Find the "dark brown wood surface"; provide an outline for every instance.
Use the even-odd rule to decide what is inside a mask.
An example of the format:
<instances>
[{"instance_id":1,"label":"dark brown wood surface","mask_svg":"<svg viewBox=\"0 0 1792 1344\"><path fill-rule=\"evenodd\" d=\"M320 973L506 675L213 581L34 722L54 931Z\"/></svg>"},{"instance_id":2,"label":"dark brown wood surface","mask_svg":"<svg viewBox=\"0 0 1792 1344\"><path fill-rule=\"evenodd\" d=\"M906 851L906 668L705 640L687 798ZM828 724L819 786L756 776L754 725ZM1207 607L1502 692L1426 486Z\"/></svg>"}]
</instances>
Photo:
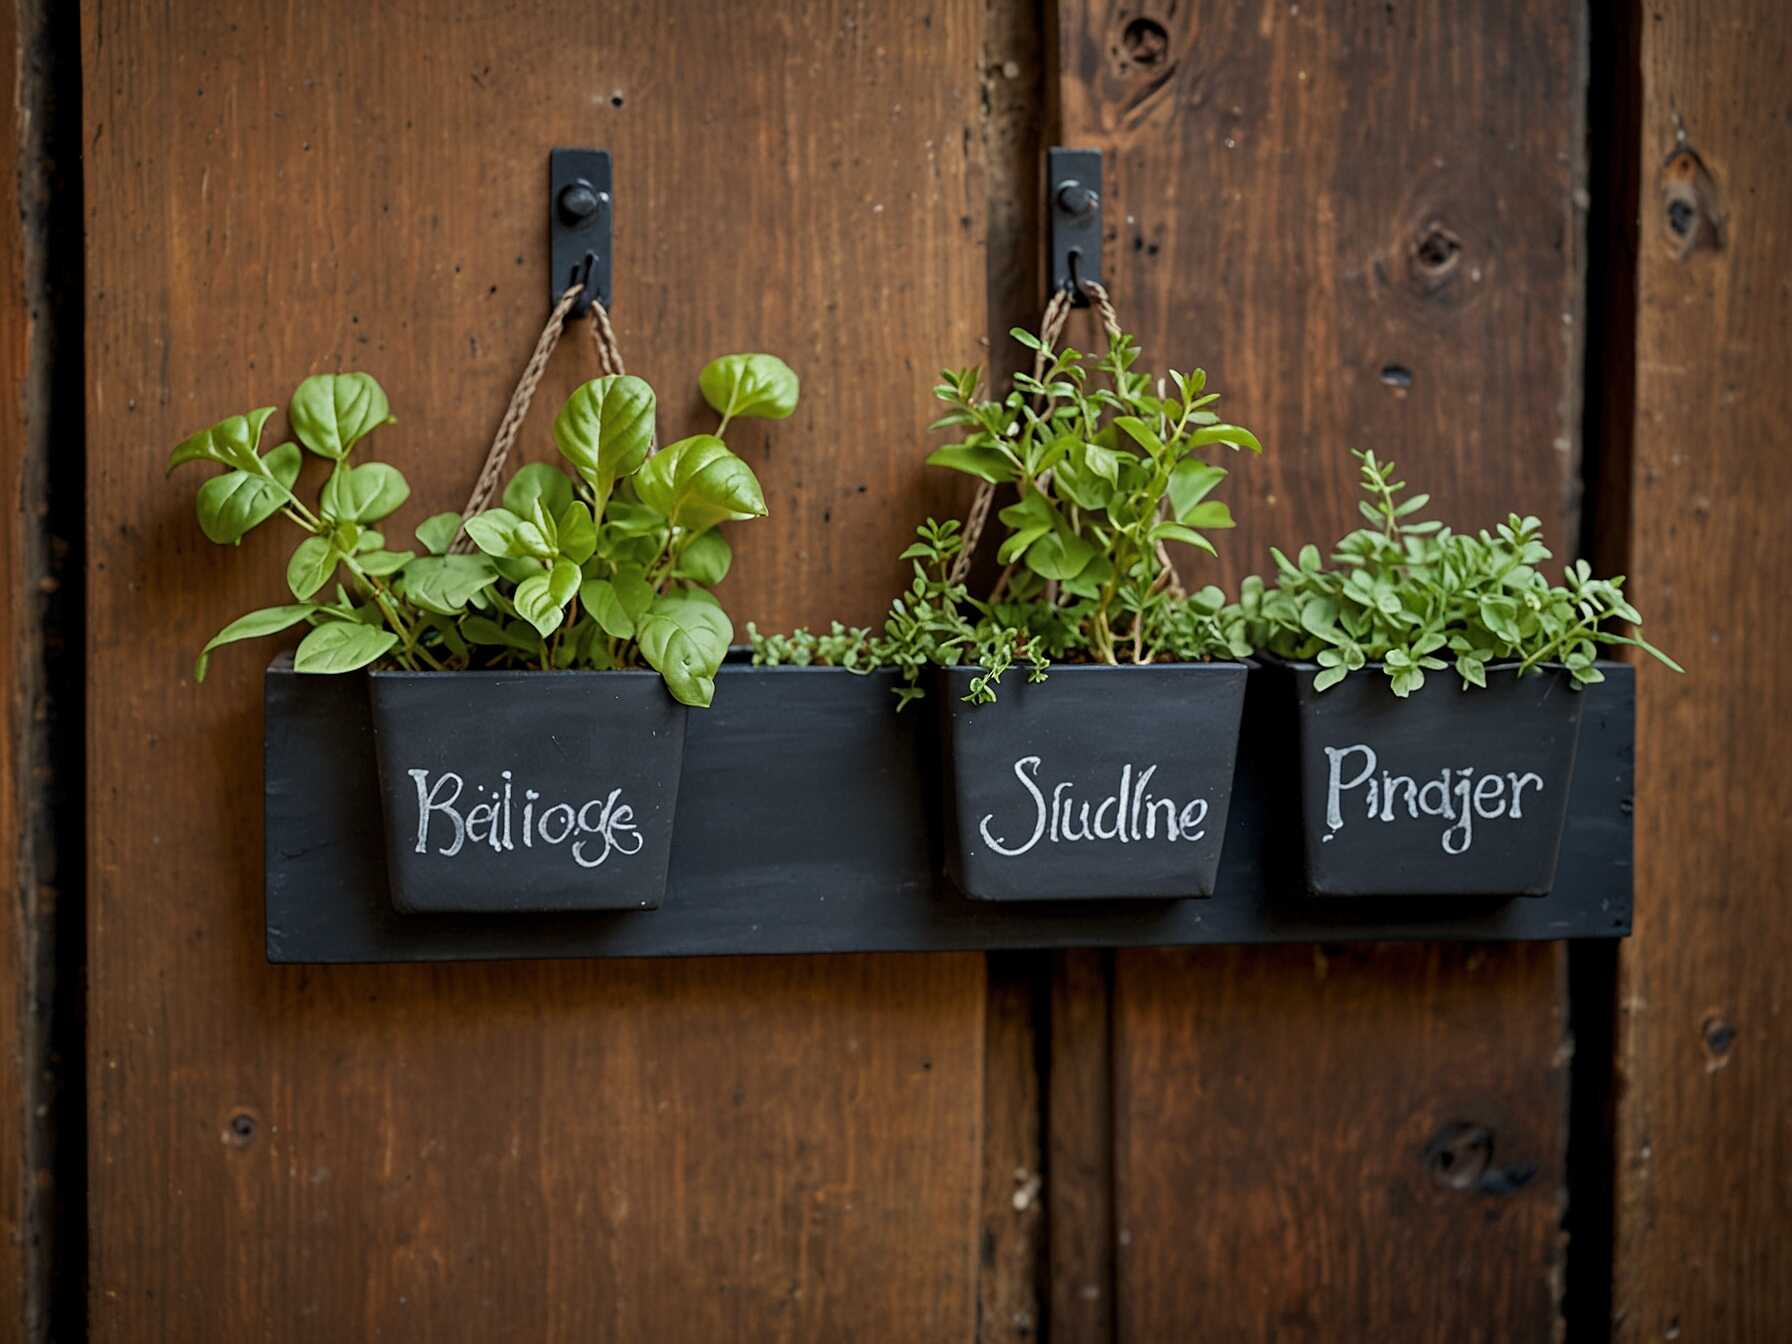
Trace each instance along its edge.
<instances>
[{"instance_id":1,"label":"dark brown wood surface","mask_svg":"<svg viewBox=\"0 0 1792 1344\"><path fill-rule=\"evenodd\" d=\"M261 961L259 650L218 659L205 687L191 684L192 655L224 619L280 597L288 538L256 533L238 553L209 546L194 526L190 479L161 480L170 444L227 413L278 402L309 371L364 367L383 379L400 420L372 442L418 489L400 524L460 504L545 311L544 158L554 144L611 148L619 182L615 320L630 366L661 389L663 437L707 426L694 375L709 355L761 347L784 355L805 380L797 418L731 435L763 478L772 517L741 531L727 598L740 623L871 618L902 574L895 557L917 516L958 502L915 468L934 370L978 358L985 328L978 72L983 6L633 7L500 3L365 5L88 4L84 25L88 230L91 1328L95 1339L967 1339L974 1330L985 1002L981 957L272 970ZM554 404L592 365L582 337L559 355L521 442L540 461Z\"/></svg>"},{"instance_id":2,"label":"dark brown wood surface","mask_svg":"<svg viewBox=\"0 0 1792 1344\"><path fill-rule=\"evenodd\" d=\"M1269 566L1267 546L1329 541L1356 523L1354 446L1394 459L1453 526L1489 526L1510 511L1540 515L1561 556L1571 552L1578 522L1579 308L1585 13L1544 2L1374 6L1062 3L1057 10L1063 143L1106 149L1104 266L1123 321L1140 333L1150 367L1204 365L1228 415L1258 431L1267 455L1237 464L1229 495L1242 523L1204 574L1228 582ZM1224 1339L1549 1338L1555 1323L1567 1092L1559 951L1499 946L1475 951L1419 947L1122 954L1115 961L1113 1042L1118 1338L1131 1342L1201 1335Z\"/></svg>"},{"instance_id":3,"label":"dark brown wood surface","mask_svg":"<svg viewBox=\"0 0 1792 1344\"><path fill-rule=\"evenodd\" d=\"M25 1074L28 1066L25 909L26 884L30 881L20 840L22 803L30 787L23 737L29 731L32 612L37 599L29 575L30 526L25 522L31 418L28 406L31 319L27 303L25 241L16 176L0 220L0 370L0 412L6 431L0 435L0 492L10 519L3 531L5 587L0 601L0 776L0 869L5 875L7 897L0 918L0 1096L0 1331L24 1338L31 1282L27 1267L31 1165L26 1155L27 1113ZM5 108L5 145L23 161L25 127L20 124L20 32L16 5L0 5L0 53L6 57L0 76L0 108Z\"/></svg>"},{"instance_id":4,"label":"dark brown wood surface","mask_svg":"<svg viewBox=\"0 0 1792 1344\"><path fill-rule=\"evenodd\" d=\"M1792 853L1792 786L1786 774L1792 645L1783 609L1785 526L1792 475L1786 444L1792 350L1792 178L1792 120L1784 90L1792 43L1785 7L1771 0L1718 4L1671 1L1644 6L1642 64L1639 286L1631 583L1650 637L1685 663L1687 678L1645 668L1639 676L1638 778L1652 782L1637 799L1637 935L1620 951L1615 1336L1624 1341L1792 1338L1792 1288L1786 1230L1792 1227L1792 1125L1784 1050L1792 921L1779 894Z\"/></svg>"}]
</instances>

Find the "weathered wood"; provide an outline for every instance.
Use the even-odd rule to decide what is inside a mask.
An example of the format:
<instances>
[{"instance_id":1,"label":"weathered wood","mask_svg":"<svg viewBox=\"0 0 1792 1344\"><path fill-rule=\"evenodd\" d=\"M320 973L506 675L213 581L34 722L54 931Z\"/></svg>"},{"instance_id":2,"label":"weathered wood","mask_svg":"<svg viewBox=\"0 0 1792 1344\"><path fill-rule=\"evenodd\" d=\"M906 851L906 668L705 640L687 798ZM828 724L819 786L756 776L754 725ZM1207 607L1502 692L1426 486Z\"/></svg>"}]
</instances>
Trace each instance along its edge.
<instances>
[{"instance_id":1,"label":"weathered wood","mask_svg":"<svg viewBox=\"0 0 1792 1344\"><path fill-rule=\"evenodd\" d=\"M1033 952L989 953L987 1018L984 1052L983 1176L977 1338L980 1344L1004 1344L1041 1338L1046 1231L1042 1129L1042 1040L1049 957Z\"/></svg>"},{"instance_id":2,"label":"weathered wood","mask_svg":"<svg viewBox=\"0 0 1792 1344\"><path fill-rule=\"evenodd\" d=\"M879 612L902 572L895 556L915 518L956 501L915 466L933 370L975 360L984 328L977 76L982 5L732 10L690 2L603 15L575 3L372 7L339 0L313 6L88 4L84 15L89 317L92 1328L95 1339L966 1338L974 1331L985 977L981 957L333 970L272 970L261 961L258 656L220 659L203 689L190 684L192 654L222 620L279 596L288 540L258 533L237 553L210 548L193 527L189 482L163 483L161 462L179 435L246 406L279 402L307 371L362 366L382 378L401 421L373 442L418 488L393 531L460 501L543 314L545 152L559 143L609 147L618 165L616 321L629 364L661 389L663 437L707 426L694 378L705 357L743 347L777 350L805 379L798 417L733 436L764 480L772 517L743 531L727 597L738 622L863 620ZM521 443L541 461L553 404L592 367L582 336L558 356Z\"/></svg>"},{"instance_id":3,"label":"weathered wood","mask_svg":"<svg viewBox=\"0 0 1792 1344\"><path fill-rule=\"evenodd\" d=\"M1553 1312L1567 1068L1554 997L1537 997L1554 986L1557 953L1546 947L1496 949L1384 945L1123 954L1116 984L1116 1122L1120 1340L1174 1339L1189 1328L1223 1339L1549 1339Z\"/></svg>"},{"instance_id":4,"label":"weathered wood","mask_svg":"<svg viewBox=\"0 0 1792 1344\"><path fill-rule=\"evenodd\" d=\"M1055 955L1051 994L1047 1121L1047 1204L1049 1219L1049 1338L1053 1344L1109 1344L1115 1337L1114 1110L1116 1099L1111 1054L1112 1010L1110 999L1113 953L1076 949Z\"/></svg>"},{"instance_id":5,"label":"weathered wood","mask_svg":"<svg viewBox=\"0 0 1792 1344\"><path fill-rule=\"evenodd\" d=\"M1452 525L1487 526L1511 511L1537 514L1564 557L1576 540L1582 147L1584 10L1536 2L1367 6L1063 3L1057 7L1063 143L1105 148L1106 271L1123 321L1139 332L1151 367L1204 365L1226 411L1263 437L1265 458L1235 463L1230 495L1241 524L1202 576L1229 582L1268 565L1267 546L1327 541L1356 524L1354 446L1392 458ZM1565 1113L1558 951L1516 948L1466 953L1421 947L1333 956L1323 977L1311 951L1118 955L1114 1036L1119 1338L1359 1338L1375 1326L1456 1338L1548 1338L1553 1324ZM1424 1148L1457 1123L1489 1130L1500 1166L1536 1172L1510 1195L1439 1189L1425 1172Z\"/></svg>"},{"instance_id":6,"label":"weathered wood","mask_svg":"<svg viewBox=\"0 0 1792 1344\"><path fill-rule=\"evenodd\" d=\"M1644 668L1639 706L1638 939L1620 955L1615 1334L1621 1340L1778 1339L1792 1334L1792 1178L1783 1159L1792 1135L1785 1098L1786 965L1792 958L1792 917L1776 894L1792 856L1792 792L1783 767L1791 743L1780 710L1792 689L1779 564L1792 471L1784 446L1792 352L1791 128L1782 96L1792 37L1785 7L1770 0L1725 5L1672 0L1648 5L1643 19L1639 284L1631 590L1648 620L1644 633L1687 665L1685 679Z\"/></svg>"},{"instance_id":7,"label":"weathered wood","mask_svg":"<svg viewBox=\"0 0 1792 1344\"><path fill-rule=\"evenodd\" d=\"M0 217L0 294L6 309L0 320L0 413L7 431L0 435L0 495L13 513L3 531L5 587L0 603L0 787L0 872L5 872L7 898L0 912L0 1026L0 1249L0 1324L21 1338L32 1338L28 1319L36 1289L29 1265L31 1172L26 1149L29 1124L26 1096L30 1060L28 980L23 959L29 946L26 912L31 878L25 845L21 843L22 813L31 789L28 743L35 654L32 638L36 603L30 555L40 525L23 511L29 498L31 423L29 408L30 322L18 174ZM6 58L0 74L0 106L5 116L5 144L22 159L20 26L17 4L0 5L0 51Z\"/></svg>"},{"instance_id":8,"label":"weathered wood","mask_svg":"<svg viewBox=\"0 0 1792 1344\"><path fill-rule=\"evenodd\" d=\"M79 184L70 181L79 160L79 127L74 15L38 0L0 5L0 51L6 54L0 101L14 164L8 207L0 221L0 424L0 496L8 502L3 537L5 588L0 600L0 858L9 893L0 926L0 1172L0 1333L32 1343L80 1334L82 1195L80 1073L79 809L80 651L70 636L79 628L81 585L64 529L79 516L80 387Z\"/></svg>"}]
</instances>

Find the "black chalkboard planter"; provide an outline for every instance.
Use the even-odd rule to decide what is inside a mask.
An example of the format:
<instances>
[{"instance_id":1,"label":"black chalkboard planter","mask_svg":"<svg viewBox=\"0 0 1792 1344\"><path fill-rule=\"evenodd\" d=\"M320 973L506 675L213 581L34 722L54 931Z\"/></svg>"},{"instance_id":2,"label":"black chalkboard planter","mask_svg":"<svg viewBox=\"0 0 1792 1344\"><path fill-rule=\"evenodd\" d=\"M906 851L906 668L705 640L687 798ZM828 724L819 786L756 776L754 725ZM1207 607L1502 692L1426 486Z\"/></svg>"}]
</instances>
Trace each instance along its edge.
<instances>
[{"instance_id":1,"label":"black chalkboard planter","mask_svg":"<svg viewBox=\"0 0 1792 1344\"><path fill-rule=\"evenodd\" d=\"M444 673L375 671L367 679L384 817L389 888L394 906L408 913L462 913L637 910L658 907L665 893L684 749L687 710L670 696L657 673L646 671L464 671Z\"/></svg>"},{"instance_id":2,"label":"black chalkboard planter","mask_svg":"<svg viewBox=\"0 0 1792 1344\"><path fill-rule=\"evenodd\" d=\"M1298 720L1301 812L1308 891L1317 896L1543 896L1554 881L1586 693L1573 690L1567 672L1553 665L1519 678L1512 663L1488 666L1486 687L1464 690L1453 672L1434 673L1407 699L1396 698L1377 664L1321 692L1313 688L1317 665L1265 658L1266 670L1290 682Z\"/></svg>"},{"instance_id":3,"label":"black chalkboard planter","mask_svg":"<svg viewBox=\"0 0 1792 1344\"><path fill-rule=\"evenodd\" d=\"M1059 665L1042 684L1028 684L1019 668L1004 677L994 704L972 705L963 702L976 668L946 668L938 681L945 773L946 867L955 884L973 900L1004 901L1212 896L1230 807L1247 672L1241 662L1136 666Z\"/></svg>"}]
</instances>

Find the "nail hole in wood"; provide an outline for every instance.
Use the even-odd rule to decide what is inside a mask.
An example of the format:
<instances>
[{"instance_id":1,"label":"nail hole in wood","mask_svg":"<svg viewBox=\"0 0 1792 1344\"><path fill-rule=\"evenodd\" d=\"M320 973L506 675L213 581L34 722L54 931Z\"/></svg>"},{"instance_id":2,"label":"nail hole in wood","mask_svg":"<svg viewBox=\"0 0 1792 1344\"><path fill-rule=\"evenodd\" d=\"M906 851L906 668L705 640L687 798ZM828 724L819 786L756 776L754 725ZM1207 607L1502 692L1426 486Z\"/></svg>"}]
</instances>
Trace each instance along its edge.
<instances>
[{"instance_id":1,"label":"nail hole in wood","mask_svg":"<svg viewBox=\"0 0 1792 1344\"><path fill-rule=\"evenodd\" d=\"M1424 1155L1426 1167L1435 1183L1447 1189L1464 1190L1474 1188L1491 1160L1493 1141L1490 1131L1480 1125L1459 1122L1446 1125L1427 1144Z\"/></svg>"},{"instance_id":2,"label":"nail hole in wood","mask_svg":"<svg viewBox=\"0 0 1792 1344\"><path fill-rule=\"evenodd\" d=\"M1156 66L1164 60L1168 51L1168 35L1163 25L1154 19L1142 17L1128 23L1122 32L1122 48L1128 60L1134 64L1144 67Z\"/></svg>"},{"instance_id":3,"label":"nail hole in wood","mask_svg":"<svg viewBox=\"0 0 1792 1344\"><path fill-rule=\"evenodd\" d=\"M239 1110L232 1113L226 1121L223 1137L224 1143L235 1148L247 1147L255 1138L258 1127L256 1118L252 1112L245 1110Z\"/></svg>"},{"instance_id":4,"label":"nail hole in wood","mask_svg":"<svg viewBox=\"0 0 1792 1344\"><path fill-rule=\"evenodd\" d=\"M1434 280L1440 279L1454 269L1458 263L1461 250L1461 239L1441 223L1433 222L1425 230L1414 247L1414 259L1421 273Z\"/></svg>"},{"instance_id":5,"label":"nail hole in wood","mask_svg":"<svg viewBox=\"0 0 1792 1344\"><path fill-rule=\"evenodd\" d=\"M1401 391L1408 389L1413 385L1413 372L1406 366L1393 362L1382 367L1379 374L1380 380L1389 387Z\"/></svg>"}]
</instances>

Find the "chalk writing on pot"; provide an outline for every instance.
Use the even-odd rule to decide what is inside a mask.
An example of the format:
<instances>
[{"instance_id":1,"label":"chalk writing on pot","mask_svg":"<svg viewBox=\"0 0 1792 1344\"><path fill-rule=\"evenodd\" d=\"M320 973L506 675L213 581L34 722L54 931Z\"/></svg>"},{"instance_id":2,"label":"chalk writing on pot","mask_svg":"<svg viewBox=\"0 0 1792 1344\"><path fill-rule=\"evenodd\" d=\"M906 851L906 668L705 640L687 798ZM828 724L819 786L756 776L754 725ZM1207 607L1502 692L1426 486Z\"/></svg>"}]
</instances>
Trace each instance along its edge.
<instances>
[{"instance_id":1,"label":"chalk writing on pot","mask_svg":"<svg viewBox=\"0 0 1792 1344\"><path fill-rule=\"evenodd\" d=\"M494 852L567 846L571 858L583 868L600 867L613 853L627 856L639 853L645 843L630 805L620 801L620 787L581 803L545 800L534 788L514 786L511 770L501 772L501 784L494 786L473 785L471 798L461 803L468 785L460 774L445 770L432 779L427 769L408 770L417 790L418 818L415 853L433 852L446 858L460 854L465 846L489 845Z\"/></svg>"},{"instance_id":2,"label":"chalk writing on pot","mask_svg":"<svg viewBox=\"0 0 1792 1344\"><path fill-rule=\"evenodd\" d=\"M1094 794L1076 792L1075 781L1041 782L1042 758L1033 754L1016 760L1011 770L1017 785L1013 808L983 816L978 828L982 840L995 853L1008 858L1026 854L1039 845L1113 840L1123 844L1148 841L1191 842L1204 838L1209 802L1199 797L1181 802L1149 791L1159 767L1155 764L1136 770L1130 762L1120 769L1111 792L1098 785Z\"/></svg>"},{"instance_id":3,"label":"chalk writing on pot","mask_svg":"<svg viewBox=\"0 0 1792 1344\"><path fill-rule=\"evenodd\" d=\"M1326 804L1327 843L1355 817L1380 824L1434 817L1448 823L1439 836L1443 851L1454 856L1466 853L1473 842L1475 820L1523 820L1527 789L1534 805L1546 787L1543 777L1534 772L1498 772L1471 766L1449 767L1417 778L1380 768L1376 751L1365 743L1323 748L1329 764Z\"/></svg>"}]
</instances>

